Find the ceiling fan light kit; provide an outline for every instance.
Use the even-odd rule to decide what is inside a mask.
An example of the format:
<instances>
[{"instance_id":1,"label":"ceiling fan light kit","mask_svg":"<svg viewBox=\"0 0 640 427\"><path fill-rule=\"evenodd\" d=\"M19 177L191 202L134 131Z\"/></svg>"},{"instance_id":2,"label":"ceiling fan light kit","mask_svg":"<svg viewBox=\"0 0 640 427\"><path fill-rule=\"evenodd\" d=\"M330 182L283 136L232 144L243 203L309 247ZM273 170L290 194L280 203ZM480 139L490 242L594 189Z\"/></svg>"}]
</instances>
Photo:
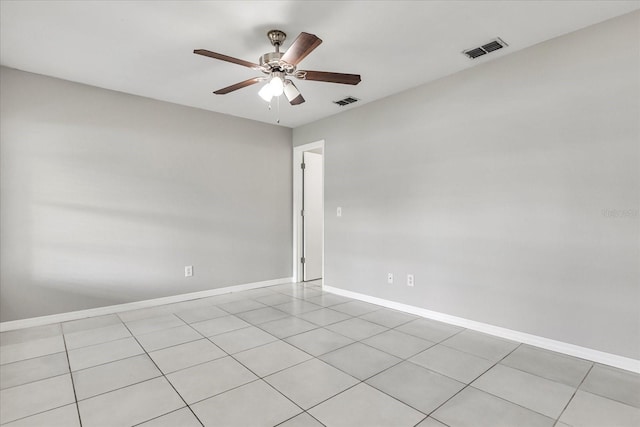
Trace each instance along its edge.
<instances>
[{"instance_id":1,"label":"ceiling fan light kit","mask_svg":"<svg viewBox=\"0 0 640 427\"><path fill-rule=\"evenodd\" d=\"M225 55L203 49L196 49L193 53L244 66L263 73L267 76L249 79L215 91L214 94L223 95L260 82L267 82L257 94L268 103L274 98L284 94L291 105L298 105L305 102L299 90L289 78L294 77L298 79L354 85L358 84L361 80L360 75L317 71L298 70L297 65L316 48L321 44L322 40L315 35L303 32L297 37L286 52L280 52L280 47L286 39L286 34L280 30L271 30L266 34L276 51L266 53L259 58L259 64L253 63Z\"/></svg>"}]
</instances>

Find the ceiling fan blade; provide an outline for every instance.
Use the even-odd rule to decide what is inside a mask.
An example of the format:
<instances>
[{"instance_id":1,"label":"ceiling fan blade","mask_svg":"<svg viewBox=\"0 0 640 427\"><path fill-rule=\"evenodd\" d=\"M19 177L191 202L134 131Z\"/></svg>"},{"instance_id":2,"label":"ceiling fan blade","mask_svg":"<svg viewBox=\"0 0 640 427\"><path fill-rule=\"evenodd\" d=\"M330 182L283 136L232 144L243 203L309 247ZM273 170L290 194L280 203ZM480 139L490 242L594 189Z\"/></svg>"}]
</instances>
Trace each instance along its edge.
<instances>
[{"instance_id":1,"label":"ceiling fan blade","mask_svg":"<svg viewBox=\"0 0 640 427\"><path fill-rule=\"evenodd\" d=\"M214 94L223 95L245 87L255 84L263 80L263 77L255 77L257 78L252 78L235 84L218 90L214 92Z\"/></svg>"},{"instance_id":2,"label":"ceiling fan blade","mask_svg":"<svg viewBox=\"0 0 640 427\"><path fill-rule=\"evenodd\" d=\"M194 54L205 56L233 63L253 69L260 70L260 65L246 61L236 58L203 49L194 49Z\"/></svg>"},{"instance_id":3,"label":"ceiling fan blade","mask_svg":"<svg viewBox=\"0 0 640 427\"><path fill-rule=\"evenodd\" d=\"M361 76L356 74L349 74L328 72L318 71L311 71L303 70L299 73L306 73L302 79L307 80L327 82L343 84L356 85L361 82Z\"/></svg>"},{"instance_id":4,"label":"ceiling fan blade","mask_svg":"<svg viewBox=\"0 0 640 427\"><path fill-rule=\"evenodd\" d=\"M293 82L287 79L284 89L284 93L291 105L298 105L304 103L305 101L301 94Z\"/></svg>"},{"instance_id":5,"label":"ceiling fan blade","mask_svg":"<svg viewBox=\"0 0 640 427\"><path fill-rule=\"evenodd\" d=\"M300 62L316 48L322 43L322 40L315 35L303 32L294 40L294 41L287 51L282 56L281 60L292 65L296 65Z\"/></svg>"}]
</instances>

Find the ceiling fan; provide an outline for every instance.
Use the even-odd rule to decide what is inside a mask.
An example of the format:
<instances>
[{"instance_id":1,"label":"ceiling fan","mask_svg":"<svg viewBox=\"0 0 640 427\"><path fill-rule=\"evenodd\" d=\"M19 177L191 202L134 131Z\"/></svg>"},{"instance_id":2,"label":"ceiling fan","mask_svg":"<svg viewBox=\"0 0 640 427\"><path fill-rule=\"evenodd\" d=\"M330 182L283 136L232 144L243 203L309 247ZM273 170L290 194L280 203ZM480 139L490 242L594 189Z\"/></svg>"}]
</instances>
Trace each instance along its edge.
<instances>
[{"instance_id":1,"label":"ceiling fan","mask_svg":"<svg viewBox=\"0 0 640 427\"><path fill-rule=\"evenodd\" d=\"M291 105L299 105L305 101L295 84L287 77L295 77L299 79L343 84L356 85L361 81L360 75L318 71L298 70L297 65L316 48L321 44L322 40L315 35L303 32L297 37L285 53L279 51L287 35L281 30L272 30L266 33L271 43L275 48L275 52L270 52L261 56L258 64L203 49L194 50L195 54L201 55L241 65L262 72L265 76L252 78L218 90L213 93L220 95L226 94L260 82L268 82L258 93L265 101L270 102L273 97L277 97L284 93Z\"/></svg>"}]
</instances>

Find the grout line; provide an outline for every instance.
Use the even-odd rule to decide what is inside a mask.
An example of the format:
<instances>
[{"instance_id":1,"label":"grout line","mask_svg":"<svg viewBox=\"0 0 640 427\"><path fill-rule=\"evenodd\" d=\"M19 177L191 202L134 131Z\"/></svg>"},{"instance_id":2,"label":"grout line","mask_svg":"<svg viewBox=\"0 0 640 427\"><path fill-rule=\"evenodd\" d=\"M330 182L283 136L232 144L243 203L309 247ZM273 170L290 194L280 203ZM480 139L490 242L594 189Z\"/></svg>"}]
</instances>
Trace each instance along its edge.
<instances>
[{"instance_id":1,"label":"grout line","mask_svg":"<svg viewBox=\"0 0 640 427\"><path fill-rule=\"evenodd\" d=\"M35 416L48 413L48 412L63 408L67 406L74 405L76 406L76 410L78 410L77 405L78 407L77 402L71 402L73 403L69 403L42 411L34 413L3 423L2 426L8 426L13 423Z\"/></svg>"},{"instance_id":2,"label":"grout line","mask_svg":"<svg viewBox=\"0 0 640 427\"><path fill-rule=\"evenodd\" d=\"M174 386L168 379L164 373L152 358L146 350L140 343L134 335L134 338L138 344L143 350L145 355L149 358L161 375L165 380L173 389L180 398L189 409L196 419L204 427L204 423L199 419L195 413ZM125 323L125 327L129 330L130 334L131 332ZM154 378L159 378L158 376ZM167 414L162 414L165 415ZM149 420L144 420L147 421Z\"/></svg>"},{"instance_id":3,"label":"grout line","mask_svg":"<svg viewBox=\"0 0 640 427\"><path fill-rule=\"evenodd\" d=\"M74 395L76 409L78 416L80 427L82 427L82 420L79 409L79 405L75 386L75 382L73 376L73 372L71 369L69 355L67 348L66 340L64 335L63 333L62 337L65 348L65 353L67 357L67 360L69 371L70 380L71 382ZM62 330L62 325L61 328Z\"/></svg>"},{"instance_id":4,"label":"grout line","mask_svg":"<svg viewBox=\"0 0 640 427\"><path fill-rule=\"evenodd\" d=\"M141 422L133 425L132 427L136 427L151 421L156 420L160 418L174 413L180 411L184 409L189 409L188 406L185 406L172 411L147 420ZM196 416L196 420L197 419L199 423L199 421Z\"/></svg>"},{"instance_id":5,"label":"grout line","mask_svg":"<svg viewBox=\"0 0 640 427\"><path fill-rule=\"evenodd\" d=\"M231 389L226 390L222 392L212 396L210 396L197 402L192 403L194 404L209 399L221 394L228 392L232 390L252 383L256 381L261 381L269 387L271 388L288 400L296 406L303 412L306 411L301 407L299 405L268 382L262 377L252 370L247 366L237 359L231 354L227 352L223 349L220 349L224 352L231 358L250 372L257 377L256 380L240 385ZM272 342L263 344L262 346L270 344L274 342L281 341L283 341L275 336L277 340ZM308 359L299 363L303 363L312 359ZM256 346L255 349L261 346ZM189 407L192 412L194 411ZM287 367L283 369L288 369ZM242 350L245 351L247 350ZM271 375L273 374L268 374Z\"/></svg>"},{"instance_id":6,"label":"grout line","mask_svg":"<svg viewBox=\"0 0 640 427\"><path fill-rule=\"evenodd\" d=\"M463 388L453 395L448 399L426 415L430 416L447 403L463 391L470 387L473 382L497 365L503 360L511 354L518 348L523 344L520 344L512 350L499 360L489 367L467 384ZM516 404L505 399L499 398L515 405L520 406ZM440 422L440 420L437 420L434 416L433 418Z\"/></svg>"},{"instance_id":7,"label":"grout line","mask_svg":"<svg viewBox=\"0 0 640 427\"><path fill-rule=\"evenodd\" d=\"M587 372L580 383L576 388L571 397L567 402L566 404L558 416L553 425L555 427L573 399L584 382L592 370L595 366L594 362Z\"/></svg>"}]
</instances>

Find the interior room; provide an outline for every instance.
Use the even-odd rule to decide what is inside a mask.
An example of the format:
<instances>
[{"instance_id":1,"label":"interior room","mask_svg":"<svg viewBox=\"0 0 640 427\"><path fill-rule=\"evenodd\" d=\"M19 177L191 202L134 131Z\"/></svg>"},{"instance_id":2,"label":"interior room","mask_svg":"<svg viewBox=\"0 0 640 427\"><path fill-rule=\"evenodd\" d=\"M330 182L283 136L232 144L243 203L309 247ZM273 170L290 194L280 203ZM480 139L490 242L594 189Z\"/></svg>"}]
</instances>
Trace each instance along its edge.
<instances>
[{"instance_id":1,"label":"interior room","mask_svg":"<svg viewBox=\"0 0 640 427\"><path fill-rule=\"evenodd\" d=\"M291 427L640 426L640 2L636 0L550 1L0 1L0 426L274 426Z\"/></svg>"}]
</instances>

